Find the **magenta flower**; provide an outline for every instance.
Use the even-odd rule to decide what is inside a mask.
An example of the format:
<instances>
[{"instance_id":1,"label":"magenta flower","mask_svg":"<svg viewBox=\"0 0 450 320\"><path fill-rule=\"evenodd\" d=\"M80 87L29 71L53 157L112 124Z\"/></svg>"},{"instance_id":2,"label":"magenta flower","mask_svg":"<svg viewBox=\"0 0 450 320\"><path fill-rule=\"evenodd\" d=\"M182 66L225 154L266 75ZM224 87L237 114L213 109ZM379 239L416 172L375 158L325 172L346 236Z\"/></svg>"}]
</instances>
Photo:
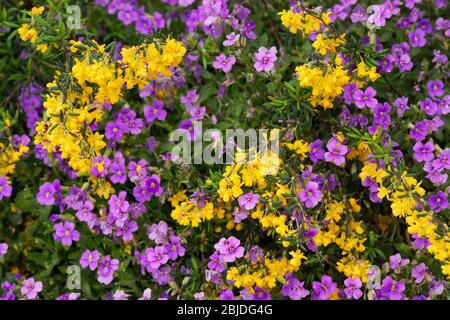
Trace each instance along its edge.
<instances>
[{"instance_id":1,"label":"magenta flower","mask_svg":"<svg viewBox=\"0 0 450 320\"><path fill-rule=\"evenodd\" d=\"M12 193L12 188L8 183L8 179L7 179L4 177L0 176L0 201L4 198L10 197Z\"/></svg>"},{"instance_id":2,"label":"magenta flower","mask_svg":"<svg viewBox=\"0 0 450 320\"><path fill-rule=\"evenodd\" d=\"M240 258L243 257L244 253L244 247L240 246L240 240L232 236L227 239L225 238L221 238L218 243L215 244L214 247L222 256L223 261L226 262L232 262L236 260L236 258Z\"/></svg>"},{"instance_id":3,"label":"magenta flower","mask_svg":"<svg viewBox=\"0 0 450 320\"><path fill-rule=\"evenodd\" d=\"M360 90L356 90L353 95L355 105L359 108L361 109L367 106L369 108L375 108L375 107L378 103L377 99L373 98L376 96L377 92L373 88L369 86L364 92Z\"/></svg>"},{"instance_id":4,"label":"magenta flower","mask_svg":"<svg viewBox=\"0 0 450 320\"><path fill-rule=\"evenodd\" d=\"M80 236L80 233L75 229L75 225L73 222L69 221L64 221L66 222L56 223L54 226L54 232L53 236L55 241L59 241L60 242L65 246L71 246L73 241L75 242L79 240Z\"/></svg>"},{"instance_id":5,"label":"magenta flower","mask_svg":"<svg viewBox=\"0 0 450 320\"><path fill-rule=\"evenodd\" d=\"M96 250L92 251L88 250L85 250L82 255L80 259L80 265L84 268L90 267L88 268L92 271L93 271L97 268L100 257L100 253Z\"/></svg>"},{"instance_id":6,"label":"magenta flower","mask_svg":"<svg viewBox=\"0 0 450 320\"><path fill-rule=\"evenodd\" d=\"M221 54L217 56L213 64L213 67L216 69L221 70L226 73L230 72L233 66L236 62L236 60L235 56L232 56L228 57L224 54Z\"/></svg>"},{"instance_id":7,"label":"magenta flower","mask_svg":"<svg viewBox=\"0 0 450 320\"><path fill-rule=\"evenodd\" d=\"M312 299L315 300L328 300L332 293L336 291L337 287L336 283L333 282L331 277L327 275L323 275L321 279L321 282L315 281L314 280L312 284L313 294Z\"/></svg>"},{"instance_id":8,"label":"magenta flower","mask_svg":"<svg viewBox=\"0 0 450 320\"><path fill-rule=\"evenodd\" d=\"M361 290L360 289L362 285L361 279L357 278L348 278L343 282L346 287L343 291L346 297L349 299L354 298L352 299L358 300L363 294Z\"/></svg>"},{"instance_id":9,"label":"magenta flower","mask_svg":"<svg viewBox=\"0 0 450 320\"><path fill-rule=\"evenodd\" d=\"M443 191L438 191L436 195L434 195L430 196L428 200L428 204L433 211L437 213L447 208L448 208L448 201L446 195Z\"/></svg>"},{"instance_id":10,"label":"magenta flower","mask_svg":"<svg viewBox=\"0 0 450 320\"><path fill-rule=\"evenodd\" d=\"M26 279L22 282L21 290L21 294L26 298L30 300L34 300L37 296L42 290L43 285L41 281L36 282L33 277Z\"/></svg>"},{"instance_id":11,"label":"magenta flower","mask_svg":"<svg viewBox=\"0 0 450 320\"><path fill-rule=\"evenodd\" d=\"M334 163L335 165L339 166L345 163L345 156L348 152L348 147L335 138L331 138L328 142L326 146L328 151L324 154L325 161Z\"/></svg>"},{"instance_id":12,"label":"magenta flower","mask_svg":"<svg viewBox=\"0 0 450 320\"><path fill-rule=\"evenodd\" d=\"M276 47L271 47L270 49L264 48L266 47L261 47L255 55L255 59L256 61L254 65L255 70L258 72L269 72L273 70L277 59L276 55L277 51Z\"/></svg>"},{"instance_id":13,"label":"magenta flower","mask_svg":"<svg viewBox=\"0 0 450 320\"><path fill-rule=\"evenodd\" d=\"M414 159L419 162L428 162L434 159L434 155L433 151L435 150L435 147L432 141L429 141L424 144L420 142L416 142L416 143L413 148L414 152Z\"/></svg>"},{"instance_id":14,"label":"magenta flower","mask_svg":"<svg viewBox=\"0 0 450 320\"><path fill-rule=\"evenodd\" d=\"M147 260L151 268L155 270L159 268L160 266L165 264L169 260L169 256L166 252L165 248L162 246L158 246L154 248L149 248L146 252L146 254Z\"/></svg>"},{"instance_id":15,"label":"magenta flower","mask_svg":"<svg viewBox=\"0 0 450 320\"><path fill-rule=\"evenodd\" d=\"M305 205L308 208L314 208L322 199L322 193L317 182L309 181L308 181L305 188L300 191L298 195L300 199Z\"/></svg>"},{"instance_id":16,"label":"magenta flower","mask_svg":"<svg viewBox=\"0 0 450 320\"><path fill-rule=\"evenodd\" d=\"M254 194L254 193L250 191L249 193L241 195L238 199L239 205L242 209L246 210L250 210L254 209L259 202L260 197L258 194Z\"/></svg>"}]
</instances>

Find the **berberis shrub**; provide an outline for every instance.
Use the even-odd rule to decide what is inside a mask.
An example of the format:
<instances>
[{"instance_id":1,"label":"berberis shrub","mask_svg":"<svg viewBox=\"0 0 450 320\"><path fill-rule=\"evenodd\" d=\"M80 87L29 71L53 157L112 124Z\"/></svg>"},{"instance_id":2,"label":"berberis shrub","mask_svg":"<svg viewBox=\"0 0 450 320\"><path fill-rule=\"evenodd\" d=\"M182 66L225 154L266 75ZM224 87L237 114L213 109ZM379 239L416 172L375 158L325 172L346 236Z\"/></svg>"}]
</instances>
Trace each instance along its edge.
<instances>
[{"instance_id":1,"label":"berberis shrub","mask_svg":"<svg viewBox=\"0 0 450 320\"><path fill-rule=\"evenodd\" d=\"M450 260L449 195L450 143L449 39L450 35L449 5L446 0L328 1L246 0L94 0L1 1L0 6L0 294L2 299L344 299L388 300L449 298Z\"/></svg>"}]
</instances>

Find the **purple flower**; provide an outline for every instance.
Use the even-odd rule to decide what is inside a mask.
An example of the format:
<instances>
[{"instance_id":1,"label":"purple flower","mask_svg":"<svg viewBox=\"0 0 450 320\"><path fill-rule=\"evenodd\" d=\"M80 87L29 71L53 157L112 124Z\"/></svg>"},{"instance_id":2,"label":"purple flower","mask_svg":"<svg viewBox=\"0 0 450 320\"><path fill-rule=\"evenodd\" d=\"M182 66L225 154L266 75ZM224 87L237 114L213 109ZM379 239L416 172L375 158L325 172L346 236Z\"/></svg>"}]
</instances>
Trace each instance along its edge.
<instances>
[{"instance_id":1,"label":"purple flower","mask_svg":"<svg viewBox=\"0 0 450 320\"><path fill-rule=\"evenodd\" d=\"M435 150L435 147L432 141L429 141L424 144L421 142L416 142L416 143L413 148L414 152L414 159L419 162L428 162L434 159L434 155L433 151Z\"/></svg>"},{"instance_id":2,"label":"purple flower","mask_svg":"<svg viewBox=\"0 0 450 320\"><path fill-rule=\"evenodd\" d=\"M12 188L8 183L8 179L7 179L4 177L0 176L0 202L3 198L10 197L12 193Z\"/></svg>"},{"instance_id":3,"label":"purple flower","mask_svg":"<svg viewBox=\"0 0 450 320\"><path fill-rule=\"evenodd\" d=\"M66 293L57 297L56 300L77 300L80 296L82 294L78 293Z\"/></svg>"},{"instance_id":4,"label":"purple flower","mask_svg":"<svg viewBox=\"0 0 450 320\"><path fill-rule=\"evenodd\" d=\"M118 19L122 21L125 25L128 25L132 23L137 20L138 16L138 14L136 10L133 6L127 4L122 7L117 14Z\"/></svg>"},{"instance_id":5,"label":"purple flower","mask_svg":"<svg viewBox=\"0 0 450 320\"><path fill-rule=\"evenodd\" d=\"M127 299L131 296L128 294L124 292L126 291L122 290L117 290L113 295L113 300L129 300Z\"/></svg>"},{"instance_id":6,"label":"purple flower","mask_svg":"<svg viewBox=\"0 0 450 320\"><path fill-rule=\"evenodd\" d=\"M440 50L436 49L433 51L434 57L432 61L433 63L442 64L442 65L447 63L448 61L448 57L444 54L442 54Z\"/></svg>"},{"instance_id":7,"label":"purple flower","mask_svg":"<svg viewBox=\"0 0 450 320\"><path fill-rule=\"evenodd\" d=\"M43 286L41 281L36 282L33 277L26 279L22 282L21 291L22 296L26 297L27 299L32 300L36 298L38 294L42 291Z\"/></svg>"},{"instance_id":8,"label":"purple flower","mask_svg":"<svg viewBox=\"0 0 450 320\"><path fill-rule=\"evenodd\" d=\"M119 269L119 260L117 259L111 259L109 255L103 258L100 262L100 264L97 273L97 279L100 283L108 285L112 282L114 273L116 271Z\"/></svg>"},{"instance_id":9,"label":"purple flower","mask_svg":"<svg viewBox=\"0 0 450 320\"><path fill-rule=\"evenodd\" d=\"M107 176L110 163L110 161L108 158L101 156L97 156L92 160L92 164L90 169L90 173L94 176L99 177L103 177Z\"/></svg>"},{"instance_id":10,"label":"purple flower","mask_svg":"<svg viewBox=\"0 0 450 320\"><path fill-rule=\"evenodd\" d=\"M203 106L201 107L194 106L189 109L190 116L191 114L191 119L195 121L199 121L203 119L206 113L206 107Z\"/></svg>"},{"instance_id":11,"label":"purple flower","mask_svg":"<svg viewBox=\"0 0 450 320\"><path fill-rule=\"evenodd\" d=\"M162 101L160 100L155 99L151 105L144 106L144 115L147 122L147 123L151 124L152 123L157 119L160 121L164 121L167 115L167 113L164 109L164 105Z\"/></svg>"},{"instance_id":12,"label":"purple flower","mask_svg":"<svg viewBox=\"0 0 450 320\"><path fill-rule=\"evenodd\" d=\"M223 264L224 260L223 262L222 256L218 253L220 252L215 251L210 257L209 259L210 259L207 265L210 270L214 270L218 272L221 272L225 270L225 266Z\"/></svg>"},{"instance_id":13,"label":"purple flower","mask_svg":"<svg viewBox=\"0 0 450 320\"><path fill-rule=\"evenodd\" d=\"M361 279L357 278L348 278L343 282L346 287L343 291L346 297L349 299L354 298L352 299L358 300L363 294L361 290L360 289L362 285Z\"/></svg>"},{"instance_id":14,"label":"purple flower","mask_svg":"<svg viewBox=\"0 0 450 320\"><path fill-rule=\"evenodd\" d=\"M165 244L165 248L168 255L169 259L173 261L177 259L177 257L181 257L184 256L185 252L185 248L181 245L181 238L174 235L169 236L169 242Z\"/></svg>"},{"instance_id":15,"label":"purple flower","mask_svg":"<svg viewBox=\"0 0 450 320\"><path fill-rule=\"evenodd\" d=\"M160 266L165 264L169 260L169 256L166 252L165 248L162 246L158 246L154 248L149 248L146 252L147 261L148 261L150 267L155 270L159 268Z\"/></svg>"},{"instance_id":16,"label":"purple flower","mask_svg":"<svg viewBox=\"0 0 450 320\"><path fill-rule=\"evenodd\" d=\"M369 108L373 108L377 105L378 101L373 97L375 97L377 93L371 86L367 87L365 91L363 92L360 90L356 90L353 95L355 105L359 108L361 109L365 107L366 106Z\"/></svg>"},{"instance_id":17,"label":"purple flower","mask_svg":"<svg viewBox=\"0 0 450 320\"><path fill-rule=\"evenodd\" d=\"M154 174L149 177L144 178L142 182L142 184L151 197L152 196L154 195L159 197L162 194L163 190L161 186L160 185L160 177L156 174Z\"/></svg>"},{"instance_id":18,"label":"purple flower","mask_svg":"<svg viewBox=\"0 0 450 320\"><path fill-rule=\"evenodd\" d=\"M0 243L0 256L2 256L6 255L6 254L8 250L8 245L5 243Z\"/></svg>"},{"instance_id":19,"label":"purple flower","mask_svg":"<svg viewBox=\"0 0 450 320\"><path fill-rule=\"evenodd\" d=\"M441 295L443 292L445 288L443 282L435 280L433 280L430 286L429 291L429 296L433 297L434 296Z\"/></svg>"},{"instance_id":20,"label":"purple flower","mask_svg":"<svg viewBox=\"0 0 450 320\"><path fill-rule=\"evenodd\" d=\"M110 182L124 184L126 181L127 177L124 164L120 163L115 164L114 162L110 167L110 172L111 174L109 178L112 181Z\"/></svg>"},{"instance_id":21,"label":"purple flower","mask_svg":"<svg viewBox=\"0 0 450 320\"><path fill-rule=\"evenodd\" d=\"M293 300L299 300L307 296L310 293L304 287L304 282L301 282L297 279L290 274L292 273L288 273L285 277L285 282L282 288L281 292L283 296L286 296Z\"/></svg>"},{"instance_id":22,"label":"purple flower","mask_svg":"<svg viewBox=\"0 0 450 320\"><path fill-rule=\"evenodd\" d=\"M229 289L225 289L227 290L221 290L221 292L219 298L221 300L235 300L235 297L233 291Z\"/></svg>"},{"instance_id":23,"label":"purple flower","mask_svg":"<svg viewBox=\"0 0 450 320\"><path fill-rule=\"evenodd\" d=\"M312 162L317 163L323 160L325 151L322 148L322 140L318 139L311 143L310 146L309 157Z\"/></svg>"},{"instance_id":24,"label":"purple flower","mask_svg":"<svg viewBox=\"0 0 450 320\"><path fill-rule=\"evenodd\" d=\"M56 223L54 226L54 231L55 231L53 235L55 241L59 241L60 242L65 246L71 246L73 241L78 241L80 237L80 233L76 230L75 229L75 225L74 223L69 221L64 221L66 222Z\"/></svg>"},{"instance_id":25,"label":"purple flower","mask_svg":"<svg viewBox=\"0 0 450 320\"><path fill-rule=\"evenodd\" d=\"M275 65L274 65L277 59L276 55L277 51L276 47L271 47L270 49L264 48L266 47L261 47L255 55L255 59L256 61L254 65L255 70L258 72L269 72L273 70Z\"/></svg>"},{"instance_id":26,"label":"purple flower","mask_svg":"<svg viewBox=\"0 0 450 320\"><path fill-rule=\"evenodd\" d=\"M390 262L390 268L393 270L397 271L402 267L408 264L409 264L410 260L408 259L402 259L400 254L398 253L395 255L390 256L389 260Z\"/></svg>"},{"instance_id":27,"label":"purple flower","mask_svg":"<svg viewBox=\"0 0 450 320\"><path fill-rule=\"evenodd\" d=\"M327 275L323 275L321 279L321 282L315 281L314 280L312 284L313 294L312 298L315 300L328 300L332 293L336 291L337 287L336 283L333 282L331 277Z\"/></svg>"},{"instance_id":28,"label":"purple flower","mask_svg":"<svg viewBox=\"0 0 450 320\"><path fill-rule=\"evenodd\" d=\"M429 247L431 244L428 238L426 237L419 237L417 233L415 233L411 236L414 240L413 244L415 248L420 249L418 250L423 250Z\"/></svg>"},{"instance_id":29,"label":"purple flower","mask_svg":"<svg viewBox=\"0 0 450 320\"><path fill-rule=\"evenodd\" d=\"M37 202L42 205L50 206L54 205L56 201L55 197L56 191L54 185L51 183L47 182L40 186L39 191L37 195Z\"/></svg>"},{"instance_id":30,"label":"purple flower","mask_svg":"<svg viewBox=\"0 0 450 320\"><path fill-rule=\"evenodd\" d=\"M380 289L381 294L386 298L390 300L403 300L404 298L404 294L402 293L405 289L405 284L401 281L395 281L389 276L388 276L382 281L382 285Z\"/></svg>"},{"instance_id":31,"label":"purple flower","mask_svg":"<svg viewBox=\"0 0 450 320\"><path fill-rule=\"evenodd\" d=\"M149 288L148 288L144 290L143 295L142 297L137 300L151 300L152 292L153 291Z\"/></svg>"},{"instance_id":32,"label":"purple flower","mask_svg":"<svg viewBox=\"0 0 450 320\"><path fill-rule=\"evenodd\" d=\"M428 268L424 263L421 263L412 268L411 273L412 277L415 279L415 283L417 284L421 283L427 274L427 272L426 272Z\"/></svg>"},{"instance_id":33,"label":"purple flower","mask_svg":"<svg viewBox=\"0 0 450 320\"><path fill-rule=\"evenodd\" d=\"M113 195L112 195L108 202L108 203L110 207L110 212L115 213L125 212L127 211L129 207L129 203L125 200L126 196L126 192L124 191L120 191L119 196Z\"/></svg>"},{"instance_id":34,"label":"purple flower","mask_svg":"<svg viewBox=\"0 0 450 320\"><path fill-rule=\"evenodd\" d=\"M235 223L239 223L248 218L249 213L246 209L240 208L236 208L233 210L234 220Z\"/></svg>"},{"instance_id":35,"label":"purple flower","mask_svg":"<svg viewBox=\"0 0 450 320\"><path fill-rule=\"evenodd\" d=\"M428 98L425 99L425 100L419 103L420 108L428 115L432 116L436 114L438 110L438 105L430 99Z\"/></svg>"},{"instance_id":36,"label":"purple flower","mask_svg":"<svg viewBox=\"0 0 450 320\"><path fill-rule=\"evenodd\" d=\"M257 286L256 286L254 290L254 294L253 296L254 300L270 300L270 295L269 293L265 291L261 288Z\"/></svg>"},{"instance_id":37,"label":"purple flower","mask_svg":"<svg viewBox=\"0 0 450 320\"><path fill-rule=\"evenodd\" d=\"M372 5L372 10L371 15L367 18L367 23L371 24L377 27L383 27L386 23L386 18L387 20L390 16L390 15L387 9L388 8L383 5L374 5L373 7Z\"/></svg>"},{"instance_id":38,"label":"purple flower","mask_svg":"<svg viewBox=\"0 0 450 320\"><path fill-rule=\"evenodd\" d=\"M227 35L226 34L226 39L223 43L224 46L232 46L238 42L240 38L240 36L239 34L235 34L235 32L233 32Z\"/></svg>"},{"instance_id":39,"label":"purple flower","mask_svg":"<svg viewBox=\"0 0 450 320\"><path fill-rule=\"evenodd\" d=\"M436 195L434 195L430 196L428 200L428 204L433 211L437 213L447 208L448 208L448 201L446 195L443 191L438 191Z\"/></svg>"},{"instance_id":40,"label":"purple flower","mask_svg":"<svg viewBox=\"0 0 450 320\"><path fill-rule=\"evenodd\" d=\"M137 221L131 220L129 221L125 221L122 226L117 226L117 230L116 235L122 237L123 242L132 241L133 239L133 233L137 231L138 230L138 226L136 222Z\"/></svg>"},{"instance_id":41,"label":"purple flower","mask_svg":"<svg viewBox=\"0 0 450 320\"><path fill-rule=\"evenodd\" d=\"M183 130L185 132L187 140L190 141L196 141L201 134L201 131L199 126L196 121L194 121L190 119L184 119L179 125L179 129Z\"/></svg>"},{"instance_id":42,"label":"purple flower","mask_svg":"<svg viewBox=\"0 0 450 320\"><path fill-rule=\"evenodd\" d=\"M305 189L302 189L298 194L301 201L305 204L306 208L314 208L322 199L322 193L317 182L309 181L306 185Z\"/></svg>"},{"instance_id":43,"label":"purple flower","mask_svg":"<svg viewBox=\"0 0 450 320\"><path fill-rule=\"evenodd\" d=\"M425 139L426 137L430 132L430 130L428 122L424 121L420 121L415 124L414 128L411 129L409 133L411 139L418 141L421 141Z\"/></svg>"},{"instance_id":44,"label":"purple flower","mask_svg":"<svg viewBox=\"0 0 450 320\"><path fill-rule=\"evenodd\" d=\"M230 72L233 66L236 62L236 60L235 56L232 56L228 57L224 54L221 54L217 56L213 64L213 67L216 69L221 70L226 73Z\"/></svg>"},{"instance_id":45,"label":"purple flower","mask_svg":"<svg viewBox=\"0 0 450 320\"><path fill-rule=\"evenodd\" d=\"M408 35L409 41L412 47L424 47L427 41L426 40L426 34L422 29L418 29L414 31L410 31Z\"/></svg>"},{"instance_id":46,"label":"purple flower","mask_svg":"<svg viewBox=\"0 0 450 320\"><path fill-rule=\"evenodd\" d=\"M258 194L254 194L254 193L250 191L249 193L242 195L238 198L239 205L242 209L246 210L250 210L254 209L259 202L260 197Z\"/></svg>"},{"instance_id":47,"label":"purple flower","mask_svg":"<svg viewBox=\"0 0 450 320\"><path fill-rule=\"evenodd\" d=\"M81 221L82 222L86 222L88 221L91 214L93 214L92 211L94 207L93 203L90 201L88 200L84 202L80 202L76 207L76 210L78 210L76 214L77 219Z\"/></svg>"},{"instance_id":48,"label":"purple flower","mask_svg":"<svg viewBox=\"0 0 450 320\"><path fill-rule=\"evenodd\" d=\"M140 159L137 163L133 161L130 161L128 165L128 175L129 177L131 182L135 183L142 180L146 177L147 171L147 164L148 164L146 160Z\"/></svg>"},{"instance_id":49,"label":"purple flower","mask_svg":"<svg viewBox=\"0 0 450 320\"><path fill-rule=\"evenodd\" d=\"M325 161L334 163L335 165L339 166L345 163L345 156L348 152L348 147L335 138L333 138L328 141L326 146L328 151L324 154Z\"/></svg>"},{"instance_id":50,"label":"purple flower","mask_svg":"<svg viewBox=\"0 0 450 320\"><path fill-rule=\"evenodd\" d=\"M240 244L240 240L232 236L227 239L225 238L221 238L218 243L215 244L214 247L222 256L223 261L226 262L232 262L236 260L236 258L240 258L243 257L244 253L244 249Z\"/></svg>"},{"instance_id":51,"label":"purple flower","mask_svg":"<svg viewBox=\"0 0 450 320\"><path fill-rule=\"evenodd\" d=\"M100 253L96 250L92 251L88 250L85 250L82 255L80 259L80 265L84 268L90 267L88 268L92 271L93 271L97 268L100 257Z\"/></svg>"},{"instance_id":52,"label":"purple flower","mask_svg":"<svg viewBox=\"0 0 450 320\"><path fill-rule=\"evenodd\" d=\"M429 81L427 84L428 95L431 97L439 97L443 95L444 93L444 85L442 81L440 80L431 80L433 81Z\"/></svg>"},{"instance_id":53,"label":"purple flower","mask_svg":"<svg viewBox=\"0 0 450 320\"><path fill-rule=\"evenodd\" d=\"M168 234L169 230L169 228L166 222L162 221L161 221L157 224L152 224L148 230L148 231L147 235L149 239L155 241L155 243L160 244L164 243Z\"/></svg>"}]
</instances>

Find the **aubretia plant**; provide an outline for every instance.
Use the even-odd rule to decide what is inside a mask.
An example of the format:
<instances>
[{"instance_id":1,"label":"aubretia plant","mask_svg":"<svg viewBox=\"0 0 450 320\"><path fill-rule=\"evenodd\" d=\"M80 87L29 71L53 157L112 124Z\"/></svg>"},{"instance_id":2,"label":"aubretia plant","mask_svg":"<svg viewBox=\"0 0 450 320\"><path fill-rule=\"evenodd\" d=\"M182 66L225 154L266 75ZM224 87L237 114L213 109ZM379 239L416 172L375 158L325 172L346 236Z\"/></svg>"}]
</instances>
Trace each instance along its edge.
<instances>
[{"instance_id":1,"label":"aubretia plant","mask_svg":"<svg viewBox=\"0 0 450 320\"><path fill-rule=\"evenodd\" d=\"M1 300L28 299L99 299L122 300L178 299L265 300L273 299L354 300L416 300L449 298L450 262L449 198L450 142L449 41L450 31L447 0L368 1L364 0L306 1L176 0L146 1L126 0L62 1L7 1L0 14L0 178L0 294ZM68 273L78 269L80 288L67 288ZM67 5L80 6L79 24L66 10ZM190 148L182 148L179 135Z\"/></svg>"}]
</instances>

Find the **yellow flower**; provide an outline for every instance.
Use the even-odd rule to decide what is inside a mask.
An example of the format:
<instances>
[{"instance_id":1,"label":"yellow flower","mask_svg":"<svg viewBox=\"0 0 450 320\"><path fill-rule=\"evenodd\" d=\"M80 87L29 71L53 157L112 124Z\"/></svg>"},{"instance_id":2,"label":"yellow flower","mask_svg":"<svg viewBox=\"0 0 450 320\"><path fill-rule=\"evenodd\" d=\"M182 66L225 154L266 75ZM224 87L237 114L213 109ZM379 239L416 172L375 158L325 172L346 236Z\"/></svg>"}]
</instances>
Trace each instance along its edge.
<instances>
[{"instance_id":1,"label":"yellow flower","mask_svg":"<svg viewBox=\"0 0 450 320\"><path fill-rule=\"evenodd\" d=\"M43 14L45 8L43 7L45 6L42 6L38 7L33 7L30 12L30 14L34 16L38 16L42 15L42 12Z\"/></svg>"}]
</instances>

